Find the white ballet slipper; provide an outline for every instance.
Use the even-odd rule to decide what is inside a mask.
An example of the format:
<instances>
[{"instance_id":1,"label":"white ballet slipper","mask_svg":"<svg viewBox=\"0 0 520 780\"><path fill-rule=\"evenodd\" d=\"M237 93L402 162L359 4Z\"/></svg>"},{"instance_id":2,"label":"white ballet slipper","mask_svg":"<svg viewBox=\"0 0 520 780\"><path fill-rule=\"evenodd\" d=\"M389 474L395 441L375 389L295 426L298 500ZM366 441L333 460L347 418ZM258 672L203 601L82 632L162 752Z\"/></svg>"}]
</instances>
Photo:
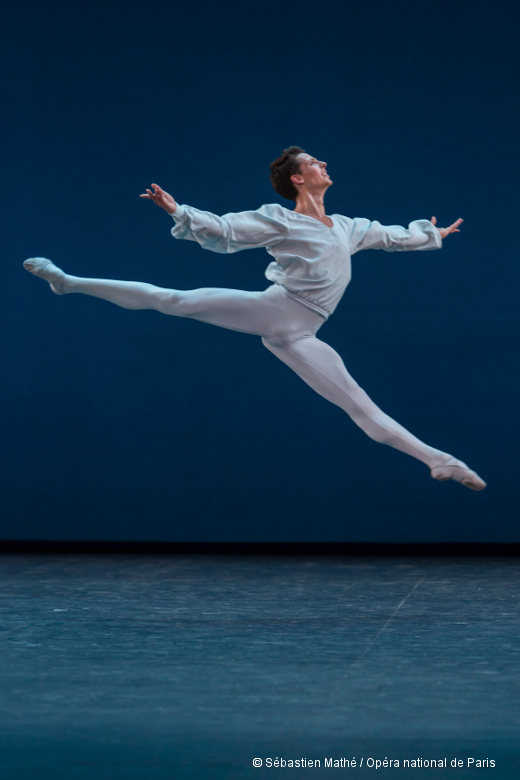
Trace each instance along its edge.
<instances>
[{"instance_id":1,"label":"white ballet slipper","mask_svg":"<svg viewBox=\"0 0 520 780\"><path fill-rule=\"evenodd\" d=\"M65 294L64 286L66 274L50 260L46 258L35 257L25 260L23 264L25 269L48 282L53 292L59 295Z\"/></svg>"},{"instance_id":2,"label":"white ballet slipper","mask_svg":"<svg viewBox=\"0 0 520 780\"><path fill-rule=\"evenodd\" d=\"M435 480L443 481L452 479L473 490L477 491L482 490L486 487L486 483L479 477L477 473L473 471L464 463L452 457L445 463L431 469L431 475Z\"/></svg>"}]
</instances>

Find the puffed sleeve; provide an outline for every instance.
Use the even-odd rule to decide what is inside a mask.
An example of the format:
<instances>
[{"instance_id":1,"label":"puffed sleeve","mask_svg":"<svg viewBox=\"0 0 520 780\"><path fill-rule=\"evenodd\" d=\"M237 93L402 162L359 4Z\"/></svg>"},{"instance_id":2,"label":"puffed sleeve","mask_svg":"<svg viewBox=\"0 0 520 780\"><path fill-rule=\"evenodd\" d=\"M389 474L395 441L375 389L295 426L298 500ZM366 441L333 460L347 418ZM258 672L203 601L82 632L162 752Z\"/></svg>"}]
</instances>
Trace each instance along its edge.
<instances>
[{"instance_id":1,"label":"puffed sleeve","mask_svg":"<svg viewBox=\"0 0 520 780\"><path fill-rule=\"evenodd\" d=\"M377 221L373 221L363 218L349 219L350 231L351 255L363 249L382 249L389 252L400 251L442 249L442 240L439 232L429 220L417 220L410 223L407 229L398 225L384 226Z\"/></svg>"},{"instance_id":2,"label":"puffed sleeve","mask_svg":"<svg viewBox=\"0 0 520 780\"><path fill-rule=\"evenodd\" d=\"M175 238L197 241L203 248L220 253L231 253L247 249L275 246L286 237L288 228L286 218L281 207L277 204L267 204L254 211L247 211L227 214L220 216L185 205L178 205L173 217L175 224L171 231Z\"/></svg>"}]
</instances>

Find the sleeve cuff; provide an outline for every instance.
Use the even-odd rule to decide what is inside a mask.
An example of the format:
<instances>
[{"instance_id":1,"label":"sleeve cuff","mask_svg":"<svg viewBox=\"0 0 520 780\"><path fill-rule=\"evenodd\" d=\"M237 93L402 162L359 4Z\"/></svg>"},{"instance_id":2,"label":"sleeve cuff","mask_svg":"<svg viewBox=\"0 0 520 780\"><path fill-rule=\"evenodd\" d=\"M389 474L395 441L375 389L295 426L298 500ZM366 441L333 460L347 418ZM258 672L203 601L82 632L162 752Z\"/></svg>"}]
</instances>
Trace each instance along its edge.
<instances>
[{"instance_id":1,"label":"sleeve cuff","mask_svg":"<svg viewBox=\"0 0 520 780\"><path fill-rule=\"evenodd\" d=\"M432 224L434 223L429 223L432 225L433 233L433 239L435 244L435 248L442 248L443 244L442 242L442 238L438 229Z\"/></svg>"},{"instance_id":2,"label":"sleeve cuff","mask_svg":"<svg viewBox=\"0 0 520 780\"><path fill-rule=\"evenodd\" d=\"M417 248L421 250L442 249L442 239L439 230L428 220L417 220L416 223L420 228L421 232L427 236L427 241L422 245Z\"/></svg>"},{"instance_id":3,"label":"sleeve cuff","mask_svg":"<svg viewBox=\"0 0 520 780\"><path fill-rule=\"evenodd\" d=\"M182 205L178 204L177 205L175 212L171 215L175 222L180 221L183 219L186 214L185 208Z\"/></svg>"}]
</instances>

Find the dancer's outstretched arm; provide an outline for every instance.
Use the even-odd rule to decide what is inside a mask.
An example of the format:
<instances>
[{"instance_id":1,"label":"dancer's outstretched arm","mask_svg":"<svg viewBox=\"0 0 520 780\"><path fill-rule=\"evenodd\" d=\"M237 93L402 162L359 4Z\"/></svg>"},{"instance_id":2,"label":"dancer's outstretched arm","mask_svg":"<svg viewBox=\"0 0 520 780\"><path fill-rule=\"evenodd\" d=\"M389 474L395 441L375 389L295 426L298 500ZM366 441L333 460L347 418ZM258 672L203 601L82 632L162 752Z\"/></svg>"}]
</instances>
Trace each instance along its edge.
<instances>
[{"instance_id":1,"label":"dancer's outstretched arm","mask_svg":"<svg viewBox=\"0 0 520 780\"><path fill-rule=\"evenodd\" d=\"M175 224L171 231L174 237L197 241L203 248L222 253L230 253L250 248L272 247L284 240L288 231L287 219L282 207L276 204L271 204L261 207L255 211L247 211L227 214L220 216L188 206L176 203L175 199L157 185L152 184L153 191L149 189L141 197L150 199L173 217Z\"/></svg>"},{"instance_id":2,"label":"dancer's outstretched arm","mask_svg":"<svg viewBox=\"0 0 520 780\"><path fill-rule=\"evenodd\" d=\"M417 220L410 223L407 229L398 225L385 226L376 221L360 218L349 220L351 231L351 254L364 249L383 249L390 252L397 251L423 250L438 249L442 247L442 240L451 233L460 232L457 227L464 221L460 218L447 228L436 228L436 218L432 217L431 221L427 220Z\"/></svg>"}]
</instances>

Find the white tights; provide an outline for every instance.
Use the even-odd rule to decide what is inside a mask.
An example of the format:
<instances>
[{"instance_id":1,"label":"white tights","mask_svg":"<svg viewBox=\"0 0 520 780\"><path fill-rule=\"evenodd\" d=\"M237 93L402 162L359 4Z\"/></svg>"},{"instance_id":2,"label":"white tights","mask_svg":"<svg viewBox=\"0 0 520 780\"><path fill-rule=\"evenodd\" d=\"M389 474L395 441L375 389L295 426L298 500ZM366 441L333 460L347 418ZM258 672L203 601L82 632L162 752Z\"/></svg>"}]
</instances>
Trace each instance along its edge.
<instances>
[{"instance_id":1,"label":"white tights","mask_svg":"<svg viewBox=\"0 0 520 780\"><path fill-rule=\"evenodd\" d=\"M204 288L186 291L161 288L145 283L83 278L66 275L60 290L66 293L77 292L103 299L128 309L153 309L165 314L195 319L229 329L260 336L265 347L289 367L320 395L342 408L361 429L373 440L387 444L416 458L432 468L446 462L450 455L427 445L414 436L375 405L348 373L340 356L327 344L315 337L324 320L321 316L290 298L281 286L275 284L260 292L248 292L222 288Z\"/></svg>"}]
</instances>

